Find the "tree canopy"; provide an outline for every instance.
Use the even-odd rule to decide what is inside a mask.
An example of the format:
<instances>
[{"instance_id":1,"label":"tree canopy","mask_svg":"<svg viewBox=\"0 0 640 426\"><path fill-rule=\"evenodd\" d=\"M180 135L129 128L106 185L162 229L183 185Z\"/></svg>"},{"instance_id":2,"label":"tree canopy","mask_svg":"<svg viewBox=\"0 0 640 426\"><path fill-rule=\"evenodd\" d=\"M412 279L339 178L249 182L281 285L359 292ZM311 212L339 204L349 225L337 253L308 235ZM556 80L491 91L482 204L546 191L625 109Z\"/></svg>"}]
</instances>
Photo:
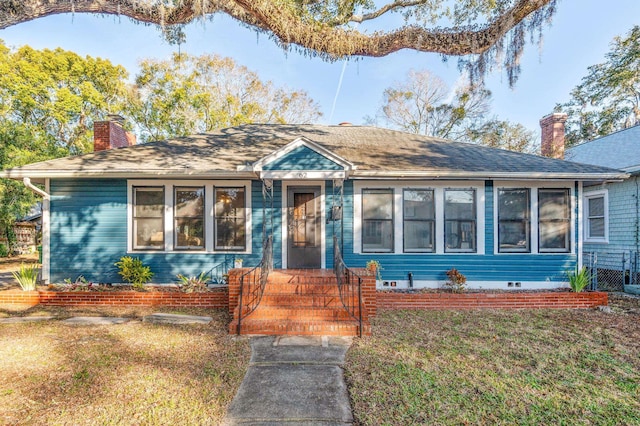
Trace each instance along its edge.
<instances>
[{"instance_id":1,"label":"tree canopy","mask_svg":"<svg viewBox=\"0 0 640 426\"><path fill-rule=\"evenodd\" d=\"M425 70L410 70L405 79L385 89L381 106L376 118L368 121L383 120L388 126L413 133L480 144L498 148L531 153L536 151L535 134L521 125L491 117L491 92L481 85L474 86L464 85L458 88L451 94L446 84L438 77Z\"/></svg>"},{"instance_id":2,"label":"tree canopy","mask_svg":"<svg viewBox=\"0 0 640 426\"><path fill-rule=\"evenodd\" d=\"M571 145L609 134L616 131L640 124L640 26L634 26L625 37L616 37L611 44L610 50L605 56L605 61L588 67L588 71L581 81L570 93L570 100L565 103L556 105L556 111L568 113L566 136L567 144Z\"/></svg>"},{"instance_id":3,"label":"tree canopy","mask_svg":"<svg viewBox=\"0 0 640 426\"><path fill-rule=\"evenodd\" d=\"M142 140L157 140L203 132L249 123L314 123L321 115L319 107L305 92L276 87L269 81L262 81L256 73L236 63L233 59L214 55L193 56L184 54L176 54L170 59L161 61L149 59L142 60L130 101L125 109L125 114L130 116L140 129Z\"/></svg>"},{"instance_id":4,"label":"tree canopy","mask_svg":"<svg viewBox=\"0 0 640 426\"><path fill-rule=\"evenodd\" d=\"M462 57L460 64L468 69L472 79L483 77L487 70L500 61L507 71L510 84L514 84L519 72L519 58L527 41L527 33L533 39L540 36L544 25L549 22L556 9L556 0L388 0L384 1L364 0L98 0L19 0L0 1L0 29L44 16L61 13L90 13L123 15L140 22L156 24L164 28L186 24L194 20L209 17L216 13L226 13L244 25L270 35L283 47L296 46L306 53L320 56L328 60L353 56L383 56L402 49L431 52ZM475 55L470 60L466 55Z\"/></svg>"}]
</instances>

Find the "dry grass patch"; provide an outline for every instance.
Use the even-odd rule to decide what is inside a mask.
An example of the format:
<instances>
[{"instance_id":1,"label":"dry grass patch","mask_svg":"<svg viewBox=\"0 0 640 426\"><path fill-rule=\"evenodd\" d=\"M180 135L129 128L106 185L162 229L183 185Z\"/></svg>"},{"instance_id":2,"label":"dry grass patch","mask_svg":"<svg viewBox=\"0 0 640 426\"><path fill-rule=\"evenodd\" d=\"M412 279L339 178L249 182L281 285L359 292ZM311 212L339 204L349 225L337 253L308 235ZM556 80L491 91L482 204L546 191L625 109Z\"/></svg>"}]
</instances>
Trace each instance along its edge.
<instances>
[{"instance_id":1,"label":"dry grass patch","mask_svg":"<svg viewBox=\"0 0 640 426\"><path fill-rule=\"evenodd\" d=\"M228 315L222 310L191 310L187 313L212 316L215 320L209 325L161 325L142 323L136 320L123 325L90 327L68 326L56 321L24 324L0 324L0 424L79 424L86 425L135 424L219 424L246 371L250 350L246 339L237 340L227 334ZM56 309L58 317L106 314L105 310L78 310L71 312ZM164 312L181 313L186 312L165 309ZM126 308L115 309L126 315ZM138 311L132 316L149 313Z\"/></svg>"},{"instance_id":2,"label":"dry grass patch","mask_svg":"<svg viewBox=\"0 0 640 426\"><path fill-rule=\"evenodd\" d=\"M590 310L460 311L381 311L373 323L373 336L356 341L347 356L346 375L355 416L358 424L604 424L640 424L640 315L628 314L628 306L611 314Z\"/></svg>"}]
</instances>

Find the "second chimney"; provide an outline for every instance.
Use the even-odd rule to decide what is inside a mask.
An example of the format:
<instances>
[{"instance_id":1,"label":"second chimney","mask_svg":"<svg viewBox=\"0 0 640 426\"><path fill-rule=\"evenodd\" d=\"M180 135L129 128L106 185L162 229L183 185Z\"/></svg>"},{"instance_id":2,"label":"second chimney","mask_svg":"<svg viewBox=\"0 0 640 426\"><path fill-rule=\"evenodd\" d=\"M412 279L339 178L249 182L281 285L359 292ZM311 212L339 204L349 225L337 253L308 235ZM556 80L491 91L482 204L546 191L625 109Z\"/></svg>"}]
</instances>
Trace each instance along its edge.
<instances>
[{"instance_id":1,"label":"second chimney","mask_svg":"<svg viewBox=\"0 0 640 426\"><path fill-rule=\"evenodd\" d=\"M94 152L99 151L130 146L136 144L136 139L135 135L126 131L122 126L124 122L124 118L119 115L111 114L107 116L107 121L98 121L94 122Z\"/></svg>"},{"instance_id":2,"label":"second chimney","mask_svg":"<svg viewBox=\"0 0 640 426\"><path fill-rule=\"evenodd\" d=\"M565 139L565 123L567 119L567 114L563 113L554 113L546 116L540 120L541 132L541 154L547 157L559 159L564 159Z\"/></svg>"}]
</instances>

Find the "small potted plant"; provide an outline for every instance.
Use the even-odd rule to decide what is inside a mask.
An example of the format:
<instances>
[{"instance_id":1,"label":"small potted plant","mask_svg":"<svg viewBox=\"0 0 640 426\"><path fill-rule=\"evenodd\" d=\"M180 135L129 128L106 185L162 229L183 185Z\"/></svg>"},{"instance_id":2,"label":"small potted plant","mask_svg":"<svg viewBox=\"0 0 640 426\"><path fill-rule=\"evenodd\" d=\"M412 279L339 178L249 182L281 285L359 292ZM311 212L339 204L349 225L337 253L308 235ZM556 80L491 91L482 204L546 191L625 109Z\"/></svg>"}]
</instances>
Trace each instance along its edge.
<instances>
[{"instance_id":1,"label":"small potted plant","mask_svg":"<svg viewBox=\"0 0 640 426\"><path fill-rule=\"evenodd\" d=\"M376 260L369 260L366 264L366 270L371 273L371 274L376 276L376 280L378 281L382 281L381 270L383 269L381 266L380 262Z\"/></svg>"},{"instance_id":2,"label":"small potted plant","mask_svg":"<svg viewBox=\"0 0 640 426\"><path fill-rule=\"evenodd\" d=\"M465 291L466 287L466 276L459 272L455 267L445 272L448 278L449 279L445 282L445 286L455 293L461 293Z\"/></svg>"}]
</instances>

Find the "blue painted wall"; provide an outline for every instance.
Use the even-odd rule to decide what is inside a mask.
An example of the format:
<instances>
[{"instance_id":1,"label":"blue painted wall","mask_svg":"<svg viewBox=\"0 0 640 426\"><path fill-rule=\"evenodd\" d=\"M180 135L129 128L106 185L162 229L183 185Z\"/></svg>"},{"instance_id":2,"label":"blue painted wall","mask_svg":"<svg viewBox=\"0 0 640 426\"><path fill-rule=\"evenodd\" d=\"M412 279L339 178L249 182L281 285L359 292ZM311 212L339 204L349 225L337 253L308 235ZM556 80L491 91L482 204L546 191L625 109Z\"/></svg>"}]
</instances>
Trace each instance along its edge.
<instances>
[{"instance_id":1,"label":"blue painted wall","mask_svg":"<svg viewBox=\"0 0 640 426\"><path fill-rule=\"evenodd\" d=\"M106 283L122 282L114 263L127 254L127 180L110 180L104 179L82 180L51 180L51 282L60 283L66 278L73 280L81 274L89 281ZM227 253L134 253L128 254L139 258L154 271L153 283L176 283L176 274L195 275L207 271L225 261L231 262L236 258L243 258L243 266L252 267L259 263L262 253L262 226L263 220L262 183L255 180L252 184L252 231L253 235L252 254L242 255ZM277 181L274 188L274 204L276 211L274 218L274 229L281 230L281 184ZM274 250L275 268L281 267L282 240L280 232L274 232Z\"/></svg>"},{"instance_id":2,"label":"blue painted wall","mask_svg":"<svg viewBox=\"0 0 640 426\"><path fill-rule=\"evenodd\" d=\"M277 159L270 163L264 165L262 170L291 170L295 171L302 170L343 170L343 167L313 150L305 146L301 146L296 148L283 157Z\"/></svg>"},{"instance_id":3,"label":"blue painted wall","mask_svg":"<svg viewBox=\"0 0 640 426\"><path fill-rule=\"evenodd\" d=\"M353 254L353 182L347 180L345 184L344 229L344 258L347 265L353 267L365 267L367 261L373 259L378 260L383 267L382 276L384 280L408 280L407 272L412 272L414 280L435 280L444 282L447 278L445 272L453 267L461 271L469 281L511 281L566 281L566 272L573 269L577 261L576 254L527 254L497 255L493 253L494 248L493 181L485 181L485 254L391 254L377 253Z\"/></svg>"},{"instance_id":4,"label":"blue painted wall","mask_svg":"<svg viewBox=\"0 0 640 426\"><path fill-rule=\"evenodd\" d=\"M51 181L51 282L61 282L66 278L75 279L79 274L94 282L121 282L114 263L127 252L127 180L88 179L84 180L70 179ZM407 272L413 272L415 280L446 280L445 271L456 267L472 281L564 281L566 271L574 268L577 257L573 254L531 254L497 255L493 253L494 238L493 207L493 184L490 180L485 183L486 210L485 255L449 254L353 254L353 181L345 181L344 186L343 220L326 224L326 257L328 269L333 267L333 230L344 229L343 254L346 264L353 267L364 267L368 260L375 259L382 263L384 280L407 280ZM262 182L252 181L252 224L253 242L251 255L238 255L231 253L200 254L188 253L146 253L134 254L150 266L155 274L153 281L159 283L176 282L176 274L194 275L207 271L222 262L242 257L247 268L257 265L261 257L263 213ZM265 212L273 218L274 252L275 268L281 268L282 250L282 184L278 180L274 184L273 213L268 207ZM333 200L332 181L325 181L326 212L330 212Z\"/></svg>"}]
</instances>

